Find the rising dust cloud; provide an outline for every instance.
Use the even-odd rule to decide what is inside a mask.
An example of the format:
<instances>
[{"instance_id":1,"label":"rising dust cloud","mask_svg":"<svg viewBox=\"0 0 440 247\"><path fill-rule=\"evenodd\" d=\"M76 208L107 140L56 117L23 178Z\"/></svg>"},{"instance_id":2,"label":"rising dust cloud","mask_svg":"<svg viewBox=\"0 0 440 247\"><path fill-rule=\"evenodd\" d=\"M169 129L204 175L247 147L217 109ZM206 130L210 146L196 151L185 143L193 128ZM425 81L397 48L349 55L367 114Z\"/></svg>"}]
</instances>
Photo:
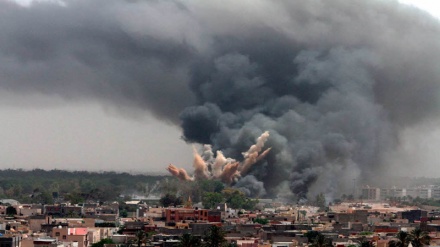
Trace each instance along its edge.
<instances>
[{"instance_id":1,"label":"rising dust cloud","mask_svg":"<svg viewBox=\"0 0 440 247\"><path fill-rule=\"evenodd\" d=\"M161 120L181 126L184 140L190 143L209 144L201 156L196 152L197 163L194 174L183 174L175 165L167 168L183 180L213 177L243 189L247 193L259 196L289 194L300 198L313 196L322 192L331 197L351 189L353 180L365 181L385 172L392 161L389 157L399 146L400 132L439 117L440 62L440 26L438 21L423 12L391 0L279 1L166 1L66 0L62 4L41 2L26 7L7 1L0 1L0 89L20 94L40 93L61 96L71 101L97 101L103 104L150 111ZM262 133L271 133L264 145L272 149L265 153L259 145L250 148Z\"/></svg>"}]
</instances>

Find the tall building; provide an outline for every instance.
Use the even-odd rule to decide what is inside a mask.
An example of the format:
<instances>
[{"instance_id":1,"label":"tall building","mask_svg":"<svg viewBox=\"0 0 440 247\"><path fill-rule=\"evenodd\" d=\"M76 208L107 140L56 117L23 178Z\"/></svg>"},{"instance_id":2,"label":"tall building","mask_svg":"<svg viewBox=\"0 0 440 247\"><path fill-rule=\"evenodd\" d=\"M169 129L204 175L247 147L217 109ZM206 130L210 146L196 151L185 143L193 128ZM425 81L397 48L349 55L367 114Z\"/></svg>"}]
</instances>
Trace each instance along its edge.
<instances>
[{"instance_id":1,"label":"tall building","mask_svg":"<svg viewBox=\"0 0 440 247\"><path fill-rule=\"evenodd\" d=\"M362 189L362 199L365 200L379 201L381 198L381 189L373 187L365 186Z\"/></svg>"}]
</instances>

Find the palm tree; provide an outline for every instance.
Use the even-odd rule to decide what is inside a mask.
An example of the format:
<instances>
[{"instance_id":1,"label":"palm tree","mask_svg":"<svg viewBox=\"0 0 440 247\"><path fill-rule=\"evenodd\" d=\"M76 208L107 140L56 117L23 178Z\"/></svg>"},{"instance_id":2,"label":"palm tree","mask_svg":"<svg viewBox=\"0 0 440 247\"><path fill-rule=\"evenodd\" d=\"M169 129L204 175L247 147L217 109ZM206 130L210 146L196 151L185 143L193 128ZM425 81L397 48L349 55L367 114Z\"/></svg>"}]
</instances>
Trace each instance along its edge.
<instances>
[{"instance_id":1,"label":"palm tree","mask_svg":"<svg viewBox=\"0 0 440 247\"><path fill-rule=\"evenodd\" d=\"M141 247L142 243L146 240L146 235L145 231L141 230L140 230L138 231L137 231L135 235L136 239L137 247Z\"/></svg>"},{"instance_id":2,"label":"palm tree","mask_svg":"<svg viewBox=\"0 0 440 247\"><path fill-rule=\"evenodd\" d=\"M392 240L388 243L389 247L404 247L408 246L409 240L409 235L407 232L403 231L399 231L396 236L396 239L398 240Z\"/></svg>"},{"instance_id":3,"label":"palm tree","mask_svg":"<svg viewBox=\"0 0 440 247\"><path fill-rule=\"evenodd\" d=\"M316 236L313 240L311 246L314 247L328 247L332 246L331 241L324 236L324 235L320 233L316 235Z\"/></svg>"},{"instance_id":4,"label":"palm tree","mask_svg":"<svg viewBox=\"0 0 440 247\"><path fill-rule=\"evenodd\" d=\"M201 245L201 243L200 238L192 236L192 235L188 233L184 233L180 238L180 243L177 245L180 247L200 247Z\"/></svg>"},{"instance_id":5,"label":"palm tree","mask_svg":"<svg viewBox=\"0 0 440 247\"><path fill-rule=\"evenodd\" d=\"M212 225L205 234L203 239L204 239L205 244L204 245L208 247L219 247L223 246L226 242L225 235L225 233L221 228L214 225Z\"/></svg>"},{"instance_id":6,"label":"palm tree","mask_svg":"<svg viewBox=\"0 0 440 247\"><path fill-rule=\"evenodd\" d=\"M415 228L415 229L411 231L409 235L409 239L413 247L422 247L425 245L429 245L431 238L426 231L423 231L419 228Z\"/></svg>"},{"instance_id":7,"label":"palm tree","mask_svg":"<svg viewBox=\"0 0 440 247\"><path fill-rule=\"evenodd\" d=\"M364 247L374 247L374 245L372 241L369 241L365 239L363 240L362 240L360 244L362 244L359 246Z\"/></svg>"}]
</instances>

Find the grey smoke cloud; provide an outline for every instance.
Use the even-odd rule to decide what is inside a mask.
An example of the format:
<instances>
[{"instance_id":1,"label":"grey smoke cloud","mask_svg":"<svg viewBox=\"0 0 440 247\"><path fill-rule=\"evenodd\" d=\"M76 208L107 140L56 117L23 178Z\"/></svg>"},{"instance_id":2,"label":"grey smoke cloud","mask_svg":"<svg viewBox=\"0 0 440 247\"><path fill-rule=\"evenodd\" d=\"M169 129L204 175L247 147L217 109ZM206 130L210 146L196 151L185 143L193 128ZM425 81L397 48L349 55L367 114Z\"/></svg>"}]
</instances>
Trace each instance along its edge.
<instances>
[{"instance_id":1,"label":"grey smoke cloud","mask_svg":"<svg viewBox=\"0 0 440 247\"><path fill-rule=\"evenodd\" d=\"M0 28L0 61L1 89L24 93L42 92L47 94L60 95L70 100L98 99L106 103L122 104L150 110L157 116L163 119L176 122L178 113L187 105L194 101L186 85L188 80L185 65L192 58L192 48L184 42L167 37L174 30L163 30L161 20L149 20L155 25L149 25L141 32L141 26L147 21L139 18L145 15L152 19L160 17L172 23L179 21L173 18L174 8L180 8L176 5L169 3L135 3L112 1L97 1L92 3L80 0L65 1L65 6L48 2L35 3L29 7L23 7L8 1L0 1ZM159 13L168 12L168 17ZM179 27L168 27L175 29Z\"/></svg>"},{"instance_id":2,"label":"grey smoke cloud","mask_svg":"<svg viewBox=\"0 0 440 247\"><path fill-rule=\"evenodd\" d=\"M387 165L385 156L397 147L401 131L437 117L439 112L440 58L440 26L438 21L420 11L390 0L280 1L227 2L190 1L128 1L100 0L96 1L70 0L61 5L50 3L36 3L26 8L7 1L0 1L0 89L23 94L41 93L60 96L72 101L92 101L150 111L162 120L182 125L184 140L212 145L214 151L222 150L226 157L241 159L241 155L266 129L271 133L266 145L272 151L249 171L251 177L242 179L239 185L249 193L274 195L288 184L291 191L300 198L323 192L330 196L351 187L352 179L365 179L384 170Z\"/></svg>"}]
</instances>

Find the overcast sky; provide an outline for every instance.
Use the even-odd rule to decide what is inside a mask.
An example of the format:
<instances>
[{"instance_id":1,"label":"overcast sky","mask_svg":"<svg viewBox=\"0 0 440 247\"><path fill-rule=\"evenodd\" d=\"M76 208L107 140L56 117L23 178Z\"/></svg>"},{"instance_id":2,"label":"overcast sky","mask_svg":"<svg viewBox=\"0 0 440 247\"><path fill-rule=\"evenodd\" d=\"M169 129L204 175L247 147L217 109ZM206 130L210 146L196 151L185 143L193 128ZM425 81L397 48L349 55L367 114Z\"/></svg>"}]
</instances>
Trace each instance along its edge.
<instances>
[{"instance_id":1,"label":"overcast sky","mask_svg":"<svg viewBox=\"0 0 440 247\"><path fill-rule=\"evenodd\" d=\"M90 103L80 104L65 104L60 102L58 107L38 107L4 104L0 109L0 115L9 117L2 120L0 148L2 152L1 158L2 168L47 169L59 169L105 171L110 170L139 173L158 172L166 173L165 168L168 163L181 164L190 167L192 160L192 148L180 139L181 135L178 127L157 120L145 111L142 117L124 117L110 109L105 109L102 105Z\"/></svg>"},{"instance_id":2,"label":"overcast sky","mask_svg":"<svg viewBox=\"0 0 440 247\"><path fill-rule=\"evenodd\" d=\"M192 146L182 140L180 127L167 121L158 120L145 110L131 112L131 108L121 109L115 109L93 101L78 101L70 102L57 96L41 94L22 95L4 90L0 92L0 117L1 126L0 131L0 169L4 168L89 170L94 171L115 171L139 173L160 173L167 174L165 168L171 163L188 168L192 167ZM24 6L29 6L33 0L16 0Z\"/></svg>"},{"instance_id":3,"label":"overcast sky","mask_svg":"<svg viewBox=\"0 0 440 247\"><path fill-rule=\"evenodd\" d=\"M152 172L165 172L165 168L169 163L188 168L192 165L192 148L181 139L182 131L175 123L173 119L163 119L159 113L151 113L147 107L134 110L129 107L106 106L104 102L96 102L92 100L68 99L59 97L56 93L42 94L22 94L6 88L1 88L0 95L0 168L16 168L31 169L35 168L50 169L87 170L110 170L145 173ZM425 155L431 162L440 161L440 152L436 149L440 144L440 130L432 132L433 127L419 126L417 130L409 129L402 134L408 138L403 142L404 150ZM401 1L413 4L428 11L432 14L440 17L440 4L439 0L423 1L419 0ZM432 171L418 174L423 175L433 175ZM19 2L25 5L30 2L23 0ZM421 137L420 133L424 133L429 137ZM414 168L414 173L421 170ZM415 157L414 162L419 162Z\"/></svg>"}]
</instances>

